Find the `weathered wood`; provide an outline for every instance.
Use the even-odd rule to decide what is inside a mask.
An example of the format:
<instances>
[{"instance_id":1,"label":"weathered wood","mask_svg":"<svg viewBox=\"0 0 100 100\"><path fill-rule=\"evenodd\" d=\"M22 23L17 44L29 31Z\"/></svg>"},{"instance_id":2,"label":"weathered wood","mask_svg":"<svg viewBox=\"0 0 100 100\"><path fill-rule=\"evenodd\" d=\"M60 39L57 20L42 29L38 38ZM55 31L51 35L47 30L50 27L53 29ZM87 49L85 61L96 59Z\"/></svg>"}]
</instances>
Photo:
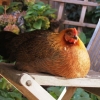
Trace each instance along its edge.
<instances>
[{"instance_id":1,"label":"weathered wood","mask_svg":"<svg viewBox=\"0 0 100 100\"><path fill-rule=\"evenodd\" d=\"M42 74L30 74L34 79L35 77L35 79L39 84L44 85L49 84L47 85L60 86L64 86L79 87L100 87L100 73L98 72L97 72L90 70L90 71L86 77L87 78L82 78L68 79L61 77L48 75Z\"/></svg>"},{"instance_id":2,"label":"weathered wood","mask_svg":"<svg viewBox=\"0 0 100 100\"><path fill-rule=\"evenodd\" d=\"M87 91L92 93L98 96L100 96L100 88L82 88L85 89Z\"/></svg>"},{"instance_id":3,"label":"weathered wood","mask_svg":"<svg viewBox=\"0 0 100 100\"><path fill-rule=\"evenodd\" d=\"M92 69L96 71L100 71L100 19L95 30L89 44L87 48L89 51L90 58L91 62L91 66L92 64L91 69ZM91 47L91 45L92 45L92 46Z\"/></svg>"},{"instance_id":4,"label":"weathered wood","mask_svg":"<svg viewBox=\"0 0 100 100\"><path fill-rule=\"evenodd\" d=\"M46 74L34 73L26 73L35 79L35 81L39 83L40 85L44 85L57 86L65 86L80 87L100 87L100 74L99 72L91 71L90 69L90 71L86 78L79 78L71 79L67 79L63 77L54 76ZM3 76L8 78L6 79L10 79L13 80L15 83L20 84L18 83L21 76L21 75L25 73L25 72L18 71L11 67L10 66L9 64L4 64L0 63L0 72L2 76L3 74Z\"/></svg>"},{"instance_id":5,"label":"weathered wood","mask_svg":"<svg viewBox=\"0 0 100 100\"><path fill-rule=\"evenodd\" d=\"M23 74L20 80L20 82L23 86L24 87L37 97L39 100L55 100L51 95L38 84L31 76L27 74Z\"/></svg>"},{"instance_id":6,"label":"weathered wood","mask_svg":"<svg viewBox=\"0 0 100 100\"><path fill-rule=\"evenodd\" d=\"M75 4L88 6L99 6L100 4L93 2L86 1L76 0L54 0L52 1L61 2L70 3Z\"/></svg>"},{"instance_id":7,"label":"weathered wood","mask_svg":"<svg viewBox=\"0 0 100 100\"><path fill-rule=\"evenodd\" d=\"M84 22L85 15L87 7L88 6L83 6L82 9L80 18L79 22L82 23ZM83 1L87 1L89 0L85 0Z\"/></svg>"},{"instance_id":8,"label":"weathered wood","mask_svg":"<svg viewBox=\"0 0 100 100\"><path fill-rule=\"evenodd\" d=\"M77 26L81 28L81 27L85 27L94 28L96 27L96 24L86 23L84 21L86 10L88 5L89 6L95 6L95 7L99 5L100 5L100 4L94 2L90 2L87 0L82 1L80 0L51 0L57 3L59 2L59 6L58 4L59 8L57 16L57 20L62 19L64 18L62 16L64 15L63 10L64 12L64 5L65 3L69 3L81 5L84 6L82 8L81 15L79 21L79 22L73 21L67 20L69 19L66 20L65 18L64 23L64 24L69 25ZM55 8L55 7L54 6L54 8ZM58 7L57 8L58 10Z\"/></svg>"},{"instance_id":9,"label":"weathered wood","mask_svg":"<svg viewBox=\"0 0 100 100\"><path fill-rule=\"evenodd\" d=\"M10 82L13 86L17 89L26 97L27 97L28 100L36 100L38 99L25 88L20 84L19 83L20 78L21 76L20 77L21 73L22 72L14 70L13 66L15 65L12 64L0 63L0 75Z\"/></svg>"},{"instance_id":10,"label":"weathered wood","mask_svg":"<svg viewBox=\"0 0 100 100\"><path fill-rule=\"evenodd\" d=\"M79 26L84 27L95 28L96 26L96 24L84 23L80 22L82 23L73 21L66 20L65 19L64 24L71 25Z\"/></svg>"},{"instance_id":11,"label":"weathered wood","mask_svg":"<svg viewBox=\"0 0 100 100\"><path fill-rule=\"evenodd\" d=\"M57 20L60 20L62 18L63 14L64 7L64 3L61 3L59 7L58 13Z\"/></svg>"},{"instance_id":12,"label":"weathered wood","mask_svg":"<svg viewBox=\"0 0 100 100\"><path fill-rule=\"evenodd\" d=\"M66 92L63 98L61 99L64 100L71 100L71 96L72 97L74 93L77 88L75 87L69 87Z\"/></svg>"}]
</instances>

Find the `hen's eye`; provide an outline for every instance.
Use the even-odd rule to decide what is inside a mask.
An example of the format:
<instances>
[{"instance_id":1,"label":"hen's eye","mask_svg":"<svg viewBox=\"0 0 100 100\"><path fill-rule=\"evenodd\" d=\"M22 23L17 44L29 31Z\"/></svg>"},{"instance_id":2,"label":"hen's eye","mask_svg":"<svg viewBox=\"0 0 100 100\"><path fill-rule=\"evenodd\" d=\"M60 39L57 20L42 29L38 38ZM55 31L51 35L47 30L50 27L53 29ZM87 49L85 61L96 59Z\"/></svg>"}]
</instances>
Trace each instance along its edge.
<instances>
[{"instance_id":1,"label":"hen's eye","mask_svg":"<svg viewBox=\"0 0 100 100\"><path fill-rule=\"evenodd\" d=\"M71 32L69 31L65 33L69 34L67 35L71 35Z\"/></svg>"}]
</instances>

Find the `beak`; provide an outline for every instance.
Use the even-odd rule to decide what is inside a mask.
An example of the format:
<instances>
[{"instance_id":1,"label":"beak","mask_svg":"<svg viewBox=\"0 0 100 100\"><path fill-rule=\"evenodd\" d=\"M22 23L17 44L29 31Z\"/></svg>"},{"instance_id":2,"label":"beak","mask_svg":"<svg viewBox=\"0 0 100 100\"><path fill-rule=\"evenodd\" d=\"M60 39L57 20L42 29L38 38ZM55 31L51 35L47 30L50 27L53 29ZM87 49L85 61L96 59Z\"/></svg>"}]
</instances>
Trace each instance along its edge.
<instances>
[{"instance_id":1,"label":"beak","mask_svg":"<svg viewBox=\"0 0 100 100\"><path fill-rule=\"evenodd\" d=\"M78 39L77 35L74 35L73 38L77 40Z\"/></svg>"}]
</instances>

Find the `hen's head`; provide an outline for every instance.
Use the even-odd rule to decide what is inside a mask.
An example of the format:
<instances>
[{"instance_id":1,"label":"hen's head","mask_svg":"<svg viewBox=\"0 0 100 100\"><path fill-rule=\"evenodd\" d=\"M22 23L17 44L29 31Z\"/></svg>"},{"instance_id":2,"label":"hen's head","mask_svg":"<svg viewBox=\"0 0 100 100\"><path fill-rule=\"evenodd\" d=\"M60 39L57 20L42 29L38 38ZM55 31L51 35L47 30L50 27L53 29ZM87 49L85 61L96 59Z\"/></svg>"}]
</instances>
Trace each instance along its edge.
<instances>
[{"instance_id":1,"label":"hen's head","mask_svg":"<svg viewBox=\"0 0 100 100\"><path fill-rule=\"evenodd\" d=\"M64 30L60 33L64 33L64 39L67 43L71 44L75 44L78 40L78 30L77 32L76 28L68 28Z\"/></svg>"}]
</instances>

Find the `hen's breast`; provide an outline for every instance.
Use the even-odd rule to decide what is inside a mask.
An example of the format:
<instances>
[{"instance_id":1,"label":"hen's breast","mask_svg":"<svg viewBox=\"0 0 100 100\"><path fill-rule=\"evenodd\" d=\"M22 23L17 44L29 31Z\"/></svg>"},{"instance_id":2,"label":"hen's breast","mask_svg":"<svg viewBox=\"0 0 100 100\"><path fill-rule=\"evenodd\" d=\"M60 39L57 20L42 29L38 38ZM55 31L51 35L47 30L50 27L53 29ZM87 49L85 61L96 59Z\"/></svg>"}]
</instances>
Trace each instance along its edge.
<instances>
[{"instance_id":1,"label":"hen's breast","mask_svg":"<svg viewBox=\"0 0 100 100\"><path fill-rule=\"evenodd\" d=\"M41 72L44 72L49 73L55 75L62 76L68 78L84 77L88 72L90 67L90 61L89 56L86 50L85 49L83 50L77 47L76 48L74 47L75 48L68 47L68 49L67 47L65 51L65 49L61 51L57 51L59 50L53 52L51 56L52 57L41 59L36 59L38 63L35 63L37 67L37 70Z\"/></svg>"}]
</instances>

